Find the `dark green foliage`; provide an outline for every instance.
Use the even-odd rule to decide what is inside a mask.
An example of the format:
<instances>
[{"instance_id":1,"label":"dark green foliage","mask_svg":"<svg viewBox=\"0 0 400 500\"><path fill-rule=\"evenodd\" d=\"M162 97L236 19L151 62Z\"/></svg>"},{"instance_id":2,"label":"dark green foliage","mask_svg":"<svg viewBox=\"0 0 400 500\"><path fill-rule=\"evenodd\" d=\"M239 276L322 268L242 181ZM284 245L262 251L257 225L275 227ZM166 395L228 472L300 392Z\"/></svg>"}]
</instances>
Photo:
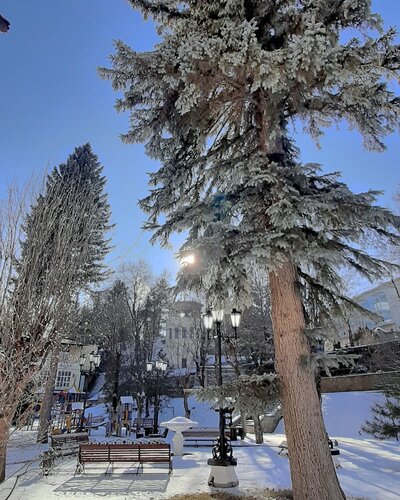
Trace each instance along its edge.
<instances>
[{"instance_id":1,"label":"dark green foliage","mask_svg":"<svg viewBox=\"0 0 400 500\"><path fill-rule=\"evenodd\" d=\"M370 434L379 439L386 439L395 438L398 442L400 433L400 384L394 384L384 389L383 392L386 398L385 404L376 404L372 409L374 416L371 421L367 421L362 430Z\"/></svg>"},{"instance_id":2,"label":"dark green foliage","mask_svg":"<svg viewBox=\"0 0 400 500\"><path fill-rule=\"evenodd\" d=\"M25 227L26 237L22 244L21 262L28 261L33 258L40 259L40 265L34 267L36 275L34 280L39 291L46 281L46 275L53 266L62 265L57 260L60 254L60 246L68 248L71 258L76 261L74 280L74 288L78 290L102 280L104 276L104 267L102 260L109 250L109 240L105 240L105 234L109 229L110 208L107 202L107 196L104 192L105 179L102 175L102 168L89 143L77 148L69 157L66 163L54 168L47 178L45 194L39 196L36 203L27 219ZM51 226L38 235L37 229L43 223Z\"/></svg>"}]
</instances>

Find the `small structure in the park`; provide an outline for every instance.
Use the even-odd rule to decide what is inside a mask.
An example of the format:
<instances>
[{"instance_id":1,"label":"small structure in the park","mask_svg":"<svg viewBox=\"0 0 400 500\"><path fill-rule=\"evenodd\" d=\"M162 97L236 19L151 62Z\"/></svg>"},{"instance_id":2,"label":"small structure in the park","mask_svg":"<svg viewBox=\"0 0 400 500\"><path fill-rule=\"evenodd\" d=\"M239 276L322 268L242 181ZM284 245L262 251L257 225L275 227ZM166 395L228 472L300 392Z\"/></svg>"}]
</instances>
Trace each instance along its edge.
<instances>
[{"instance_id":1,"label":"small structure in the park","mask_svg":"<svg viewBox=\"0 0 400 500\"><path fill-rule=\"evenodd\" d=\"M122 429L126 428L126 434L130 436L132 431L133 418L133 414L137 409L132 396L126 395L120 397L118 412L119 413L120 433L122 433Z\"/></svg>"},{"instance_id":2,"label":"small structure in the park","mask_svg":"<svg viewBox=\"0 0 400 500\"><path fill-rule=\"evenodd\" d=\"M172 441L173 449L174 456L183 456L183 446L184 438L182 432L189 429L194 425L198 425L198 422L193 421L184 417L176 417L168 421L164 422L163 421L160 425L170 430L176 432Z\"/></svg>"},{"instance_id":3,"label":"small structure in the park","mask_svg":"<svg viewBox=\"0 0 400 500\"><path fill-rule=\"evenodd\" d=\"M110 414L109 427L106 435L116 434L117 436L130 435L134 429L134 425L137 409L136 405L132 396L128 395L121 396L118 398L114 393L112 404L110 407Z\"/></svg>"}]
</instances>

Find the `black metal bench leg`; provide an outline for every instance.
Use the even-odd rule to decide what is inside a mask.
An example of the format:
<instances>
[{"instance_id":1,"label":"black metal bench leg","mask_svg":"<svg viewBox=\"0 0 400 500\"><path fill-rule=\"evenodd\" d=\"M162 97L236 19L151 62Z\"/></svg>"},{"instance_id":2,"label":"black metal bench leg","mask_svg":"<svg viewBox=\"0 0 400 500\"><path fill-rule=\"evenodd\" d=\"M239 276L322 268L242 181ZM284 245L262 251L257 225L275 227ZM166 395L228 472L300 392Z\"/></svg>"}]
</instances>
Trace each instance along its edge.
<instances>
[{"instance_id":1,"label":"black metal bench leg","mask_svg":"<svg viewBox=\"0 0 400 500\"><path fill-rule=\"evenodd\" d=\"M75 473L74 476L77 474L80 474L84 472L84 464L82 463L78 463L76 467Z\"/></svg>"}]
</instances>

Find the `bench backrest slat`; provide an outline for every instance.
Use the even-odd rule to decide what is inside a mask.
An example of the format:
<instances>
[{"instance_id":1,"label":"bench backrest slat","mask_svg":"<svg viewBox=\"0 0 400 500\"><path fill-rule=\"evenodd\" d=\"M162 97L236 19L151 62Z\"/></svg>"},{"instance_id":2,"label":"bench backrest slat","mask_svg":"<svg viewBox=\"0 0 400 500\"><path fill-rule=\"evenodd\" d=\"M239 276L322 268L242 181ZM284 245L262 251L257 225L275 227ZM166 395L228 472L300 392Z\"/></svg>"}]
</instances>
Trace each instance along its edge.
<instances>
[{"instance_id":1,"label":"bench backrest slat","mask_svg":"<svg viewBox=\"0 0 400 500\"><path fill-rule=\"evenodd\" d=\"M109 446L106 444L81 444L79 451L79 460L81 463L86 462L109 462Z\"/></svg>"}]
</instances>

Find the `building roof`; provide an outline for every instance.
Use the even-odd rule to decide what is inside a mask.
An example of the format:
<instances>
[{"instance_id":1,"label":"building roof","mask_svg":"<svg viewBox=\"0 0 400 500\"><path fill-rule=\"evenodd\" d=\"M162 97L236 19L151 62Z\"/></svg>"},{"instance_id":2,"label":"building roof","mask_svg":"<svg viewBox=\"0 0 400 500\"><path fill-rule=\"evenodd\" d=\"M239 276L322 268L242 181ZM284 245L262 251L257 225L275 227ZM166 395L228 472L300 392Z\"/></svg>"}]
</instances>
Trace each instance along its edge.
<instances>
[{"instance_id":1,"label":"building roof","mask_svg":"<svg viewBox=\"0 0 400 500\"><path fill-rule=\"evenodd\" d=\"M357 300L374 293L387 289L388 286L392 287L393 285L392 281L384 281L386 282L382 282L377 285L354 296L354 299ZM393 279L397 287L400 287L400 277L398 277Z\"/></svg>"},{"instance_id":2,"label":"building roof","mask_svg":"<svg viewBox=\"0 0 400 500\"><path fill-rule=\"evenodd\" d=\"M120 396L120 404L134 404L133 397L131 396Z\"/></svg>"}]
</instances>

